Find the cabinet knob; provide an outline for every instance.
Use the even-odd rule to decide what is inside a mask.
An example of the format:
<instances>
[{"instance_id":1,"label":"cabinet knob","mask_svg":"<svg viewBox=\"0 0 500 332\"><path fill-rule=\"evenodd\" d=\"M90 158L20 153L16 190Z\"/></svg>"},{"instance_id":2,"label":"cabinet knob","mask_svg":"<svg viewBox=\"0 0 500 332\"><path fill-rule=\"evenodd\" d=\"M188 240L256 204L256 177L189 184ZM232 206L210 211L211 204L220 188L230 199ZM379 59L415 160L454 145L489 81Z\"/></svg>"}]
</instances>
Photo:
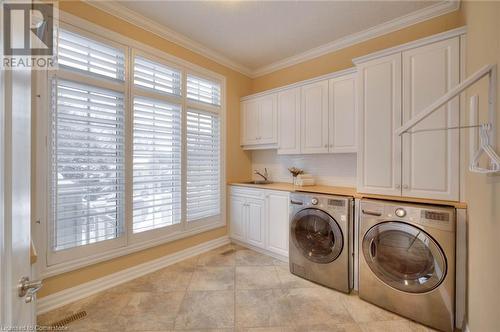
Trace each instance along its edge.
<instances>
[{"instance_id":1,"label":"cabinet knob","mask_svg":"<svg viewBox=\"0 0 500 332\"><path fill-rule=\"evenodd\" d=\"M325 144L324 147L327 148L328 146L328 144Z\"/></svg>"},{"instance_id":2,"label":"cabinet knob","mask_svg":"<svg viewBox=\"0 0 500 332\"><path fill-rule=\"evenodd\" d=\"M409 187L409 185L405 185L407 184L403 185L403 189L408 189Z\"/></svg>"},{"instance_id":3,"label":"cabinet knob","mask_svg":"<svg viewBox=\"0 0 500 332\"><path fill-rule=\"evenodd\" d=\"M402 187L398 184L395 185L396 189L400 189Z\"/></svg>"}]
</instances>

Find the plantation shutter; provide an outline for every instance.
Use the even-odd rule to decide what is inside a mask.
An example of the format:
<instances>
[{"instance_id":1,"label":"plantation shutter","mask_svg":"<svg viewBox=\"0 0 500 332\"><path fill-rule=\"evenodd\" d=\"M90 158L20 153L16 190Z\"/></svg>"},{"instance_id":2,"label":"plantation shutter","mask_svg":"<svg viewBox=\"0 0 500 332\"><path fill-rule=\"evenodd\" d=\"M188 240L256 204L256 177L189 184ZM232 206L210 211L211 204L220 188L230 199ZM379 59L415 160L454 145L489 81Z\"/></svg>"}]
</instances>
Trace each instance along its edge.
<instances>
[{"instance_id":1,"label":"plantation shutter","mask_svg":"<svg viewBox=\"0 0 500 332\"><path fill-rule=\"evenodd\" d=\"M59 31L58 48L58 64L64 69L76 70L88 74L96 76L101 76L122 81L124 80L124 52L119 49L111 47L105 44L76 34L62 29Z\"/></svg>"},{"instance_id":2,"label":"plantation shutter","mask_svg":"<svg viewBox=\"0 0 500 332\"><path fill-rule=\"evenodd\" d=\"M172 94L180 96L181 94L181 72L179 71L141 57L136 56L134 60L134 85L153 90L156 92Z\"/></svg>"},{"instance_id":3,"label":"plantation shutter","mask_svg":"<svg viewBox=\"0 0 500 332\"><path fill-rule=\"evenodd\" d=\"M180 223L181 219L181 106L170 104L165 102L143 97L134 97L133 150L133 232L136 233Z\"/></svg>"},{"instance_id":4,"label":"plantation shutter","mask_svg":"<svg viewBox=\"0 0 500 332\"><path fill-rule=\"evenodd\" d=\"M193 75L187 74L187 98L192 100L210 104L217 106L221 106L221 86L219 83L201 78Z\"/></svg>"},{"instance_id":5,"label":"plantation shutter","mask_svg":"<svg viewBox=\"0 0 500 332\"><path fill-rule=\"evenodd\" d=\"M94 87L69 81L54 79L52 83L52 111L51 160L52 182L51 186L52 204L51 209L55 223L53 249L60 250L80 246L118 237L123 233L124 217L123 201L124 197L124 105L123 94L109 90Z\"/></svg>"},{"instance_id":6,"label":"plantation shutter","mask_svg":"<svg viewBox=\"0 0 500 332\"><path fill-rule=\"evenodd\" d=\"M192 221L218 215L220 215L220 128L219 115L214 113L188 109L187 114L187 183L186 189L187 203L187 220Z\"/></svg>"}]
</instances>

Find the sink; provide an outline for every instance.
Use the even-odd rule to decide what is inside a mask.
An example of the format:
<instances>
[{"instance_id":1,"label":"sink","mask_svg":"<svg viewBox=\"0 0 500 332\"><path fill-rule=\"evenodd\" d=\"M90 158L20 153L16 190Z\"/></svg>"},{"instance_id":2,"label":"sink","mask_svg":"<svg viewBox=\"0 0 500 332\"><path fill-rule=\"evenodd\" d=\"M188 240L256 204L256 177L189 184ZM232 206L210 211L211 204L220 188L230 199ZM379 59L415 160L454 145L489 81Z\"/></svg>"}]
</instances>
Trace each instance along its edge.
<instances>
[{"instance_id":1,"label":"sink","mask_svg":"<svg viewBox=\"0 0 500 332\"><path fill-rule=\"evenodd\" d=\"M255 180L251 181L243 182L245 184L256 184L261 185L270 184L274 183L272 181L260 180Z\"/></svg>"}]
</instances>

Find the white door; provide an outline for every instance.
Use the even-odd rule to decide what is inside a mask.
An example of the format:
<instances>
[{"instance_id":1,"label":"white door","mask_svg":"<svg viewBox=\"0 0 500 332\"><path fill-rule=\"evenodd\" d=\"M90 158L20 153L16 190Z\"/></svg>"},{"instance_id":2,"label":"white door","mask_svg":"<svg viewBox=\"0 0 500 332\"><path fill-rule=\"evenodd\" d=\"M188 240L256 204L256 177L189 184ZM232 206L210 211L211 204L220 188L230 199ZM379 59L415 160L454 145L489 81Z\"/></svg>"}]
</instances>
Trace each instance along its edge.
<instances>
[{"instance_id":1,"label":"white door","mask_svg":"<svg viewBox=\"0 0 500 332\"><path fill-rule=\"evenodd\" d=\"M246 203L244 198L237 196L232 195L230 198L230 231L231 237L237 240L241 241L245 241L246 237Z\"/></svg>"},{"instance_id":2,"label":"white door","mask_svg":"<svg viewBox=\"0 0 500 332\"><path fill-rule=\"evenodd\" d=\"M295 88L283 91L278 94L278 154L300 154L300 88Z\"/></svg>"},{"instance_id":3,"label":"white door","mask_svg":"<svg viewBox=\"0 0 500 332\"><path fill-rule=\"evenodd\" d=\"M264 225L265 218L264 211L264 201L257 199L247 199L247 233L246 242L257 247L265 248Z\"/></svg>"},{"instance_id":4,"label":"white door","mask_svg":"<svg viewBox=\"0 0 500 332\"><path fill-rule=\"evenodd\" d=\"M269 251L288 257L289 223L289 193L277 193L271 192L266 197L266 214L267 236L267 240L266 247Z\"/></svg>"},{"instance_id":5,"label":"white door","mask_svg":"<svg viewBox=\"0 0 500 332\"><path fill-rule=\"evenodd\" d=\"M270 94L272 95L265 96L259 99L260 110L259 127L259 144L277 144L277 94Z\"/></svg>"},{"instance_id":6,"label":"white door","mask_svg":"<svg viewBox=\"0 0 500 332\"><path fill-rule=\"evenodd\" d=\"M328 81L327 80L303 86L301 90L301 153L328 153Z\"/></svg>"},{"instance_id":7,"label":"white door","mask_svg":"<svg viewBox=\"0 0 500 332\"><path fill-rule=\"evenodd\" d=\"M329 80L329 152L334 153L345 153L356 152L357 148L356 143L357 137L356 126L357 128L356 117L355 73Z\"/></svg>"},{"instance_id":8,"label":"white door","mask_svg":"<svg viewBox=\"0 0 500 332\"><path fill-rule=\"evenodd\" d=\"M459 130L443 130L448 127L455 127L459 125L459 98L457 97L424 120L403 136L403 162L402 181L403 196L418 197L449 200L459 200ZM403 123L407 121L459 83L460 62L459 57L459 37L454 38L407 51L403 53Z\"/></svg>"},{"instance_id":9,"label":"white door","mask_svg":"<svg viewBox=\"0 0 500 332\"><path fill-rule=\"evenodd\" d=\"M20 70L8 71L0 70L1 86L1 102L4 107L0 115L0 171L1 175L0 182L0 287L0 326L4 327L23 326L31 326L35 324L35 301L34 297L19 296L17 286L22 277L32 280L30 258L31 231L30 222L30 159L31 137L30 133L31 123L31 75L29 70Z\"/></svg>"},{"instance_id":10,"label":"white door","mask_svg":"<svg viewBox=\"0 0 500 332\"><path fill-rule=\"evenodd\" d=\"M260 109L259 105L258 100L248 100L241 103L242 114L241 121L242 134L241 145L250 145L258 143L259 131L259 125Z\"/></svg>"},{"instance_id":11,"label":"white door","mask_svg":"<svg viewBox=\"0 0 500 332\"><path fill-rule=\"evenodd\" d=\"M395 136L394 131L401 126L401 54L396 54L367 62L359 65L357 77L359 115L358 138L358 161L357 166L358 192L392 195L401 195L401 145L402 139Z\"/></svg>"}]
</instances>

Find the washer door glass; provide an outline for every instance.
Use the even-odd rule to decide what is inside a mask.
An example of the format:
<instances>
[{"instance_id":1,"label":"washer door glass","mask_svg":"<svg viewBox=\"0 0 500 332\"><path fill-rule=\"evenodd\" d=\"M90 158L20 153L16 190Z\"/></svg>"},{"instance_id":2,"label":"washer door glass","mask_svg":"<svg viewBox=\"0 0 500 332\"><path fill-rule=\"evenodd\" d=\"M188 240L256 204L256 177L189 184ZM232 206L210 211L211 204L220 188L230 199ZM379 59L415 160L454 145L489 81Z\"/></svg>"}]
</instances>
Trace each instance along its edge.
<instances>
[{"instance_id":1,"label":"washer door glass","mask_svg":"<svg viewBox=\"0 0 500 332\"><path fill-rule=\"evenodd\" d=\"M335 260L341 253L343 245L343 238L341 230L335 220L327 213L321 210L312 208L300 210L294 217L291 224L291 237L293 242L306 258L316 263L329 263Z\"/></svg>"},{"instance_id":2,"label":"washer door glass","mask_svg":"<svg viewBox=\"0 0 500 332\"><path fill-rule=\"evenodd\" d=\"M445 278L447 266L445 255L437 243L424 231L414 226L405 223L392 221L382 223L374 226L367 232L363 240L362 248L365 259L373 273L385 283L401 291L412 293L424 293L436 288Z\"/></svg>"}]
</instances>

